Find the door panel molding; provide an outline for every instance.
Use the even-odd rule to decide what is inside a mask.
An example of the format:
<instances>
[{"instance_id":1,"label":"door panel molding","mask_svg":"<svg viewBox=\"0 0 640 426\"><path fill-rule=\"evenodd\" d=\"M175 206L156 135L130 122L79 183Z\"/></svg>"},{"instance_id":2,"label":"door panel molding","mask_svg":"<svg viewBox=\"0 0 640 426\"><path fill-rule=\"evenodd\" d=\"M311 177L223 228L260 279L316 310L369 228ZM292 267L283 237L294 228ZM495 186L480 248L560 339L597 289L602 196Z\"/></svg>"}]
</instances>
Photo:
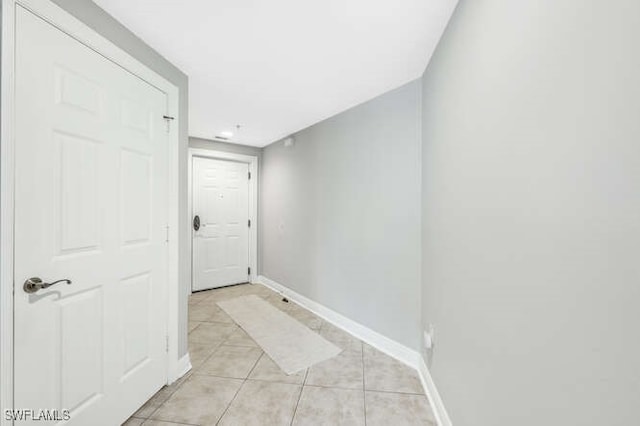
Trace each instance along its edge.
<instances>
[{"instance_id":1,"label":"door panel molding","mask_svg":"<svg viewBox=\"0 0 640 426\"><path fill-rule=\"evenodd\" d=\"M234 161L248 164L251 177L249 181L249 219L251 223L249 230L249 265L250 269L249 282L253 282L257 276L257 264L258 250L257 246L258 226L258 214L257 210L258 206L259 170L258 157L249 155L197 148L189 148L188 183L188 202L189 220L188 235L192 235L193 203L193 158L197 157L222 160ZM189 256L190 256L189 263L191 266L191 289L193 289L193 282L194 278L193 267L193 245L191 242Z\"/></svg>"},{"instance_id":2,"label":"door panel molding","mask_svg":"<svg viewBox=\"0 0 640 426\"><path fill-rule=\"evenodd\" d=\"M166 114L175 118L168 131L169 148L168 205L168 291L166 305L168 321L166 325L168 350L167 365L167 384L172 382L191 368L188 356L178 358L179 312L180 288L178 273L179 197L178 177L179 139L178 131L179 109L179 89L173 84L49 0L2 0L2 51L0 115L1 126L0 153L0 362L0 402L2 410L13 408L13 351L13 296L15 279L13 268L14 258L13 254L15 241L13 233L14 215L14 158L15 152L14 125L14 90L15 12L17 7L24 8L129 72L165 93L167 97ZM0 425L7 426L11 424L3 414L0 418ZM15 284L15 291L21 291L20 285Z\"/></svg>"}]
</instances>

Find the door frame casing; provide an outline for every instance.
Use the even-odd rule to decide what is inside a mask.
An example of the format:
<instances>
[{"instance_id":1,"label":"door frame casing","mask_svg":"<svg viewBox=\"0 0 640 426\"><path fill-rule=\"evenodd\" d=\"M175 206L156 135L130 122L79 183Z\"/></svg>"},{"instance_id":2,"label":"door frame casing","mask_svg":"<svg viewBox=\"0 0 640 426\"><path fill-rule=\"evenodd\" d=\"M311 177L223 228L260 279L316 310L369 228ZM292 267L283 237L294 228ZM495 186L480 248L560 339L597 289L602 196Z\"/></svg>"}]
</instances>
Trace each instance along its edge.
<instances>
[{"instance_id":1,"label":"door frame casing","mask_svg":"<svg viewBox=\"0 0 640 426\"><path fill-rule=\"evenodd\" d=\"M192 229L193 207L193 158L196 157L239 162L248 164L249 170L251 177L249 181L249 219L251 223L249 230L249 266L251 269L249 276L249 282L253 282L258 275L257 270L258 244L258 209L259 165L257 156L221 151L198 148L189 148L188 161L188 208L189 214L188 235L190 235L190 266L191 276L190 291L193 292L194 273L193 266L194 253L193 252L193 234Z\"/></svg>"},{"instance_id":2,"label":"door frame casing","mask_svg":"<svg viewBox=\"0 0 640 426\"><path fill-rule=\"evenodd\" d=\"M13 72L14 56L14 27L15 7L14 0L2 0L2 18L0 84L0 237L0 407L2 411L0 419L0 425L5 426L13 423L5 419L4 410L13 408L13 258L14 175L13 108L14 76Z\"/></svg>"},{"instance_id":3,"label":"door frame casing","mask_svg":"<svg viewBox=\"0 0 640 426\"><path fill-rule=\"evenodd\" d=\"M14 241L15 141L14 137L15 117L14 109L15 101L14 76L15 52L15 12L17 7L23 7L99 54L166 94L167 98L167 114L175 118L168 131L168 168L169 176L168 199L168 269L166 299L167 339L167 366L166 373L167 383L173 382L190 368L188 354L178 359L179 315L180 288L178 271L179 257L178 239L179 233L179 191L178 178L179 138L178 129L179 111L179 88L79 20L49 0L2 0L2 61L0 81L0 126L0 273L0 406L2 410L0 421L1 426L11 425L11 421L5 420L4 409L23 408L14 406L13 391L14 317Z\"/></svg>"}]
</instances>

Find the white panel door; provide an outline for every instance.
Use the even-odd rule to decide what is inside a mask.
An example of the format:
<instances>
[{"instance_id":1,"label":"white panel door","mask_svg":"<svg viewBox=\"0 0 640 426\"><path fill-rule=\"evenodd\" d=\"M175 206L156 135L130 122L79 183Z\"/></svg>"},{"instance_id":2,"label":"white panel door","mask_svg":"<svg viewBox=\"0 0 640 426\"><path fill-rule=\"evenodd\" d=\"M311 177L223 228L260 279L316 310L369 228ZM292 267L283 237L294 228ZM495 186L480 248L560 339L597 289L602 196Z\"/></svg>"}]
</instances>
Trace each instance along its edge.
<instances>
[{"instance_id":1,"label":"white panel door","mask_svg":"<svg viewBox=\"0 0 640 426\"><path fill-rule=\"evenodd\" d=\"M71 410L68 425L118 425L166 383L167 187L167 170L166 95L21 7L16 8L16 66L15 315L15 408ZM68 278L72 284L62 282L29 294L23 288L23 282L31 277L40 277L45 283ZM34 421L19 424L46 424L50 422Z\"/></svg>"},{"instance_id":2,"label":"white panel door","mask_svg":"<svg viewBox=\"0 0 640 426\"><path fill-rule=\"evenodd\" d=\"M198 157L193 157L193 209L194 221L197 215L200 223L199 230L195 225L193 231L193 291L200 290L247 282L249 277L249 188L249 164Z\"/></svg>"}]
</instances>

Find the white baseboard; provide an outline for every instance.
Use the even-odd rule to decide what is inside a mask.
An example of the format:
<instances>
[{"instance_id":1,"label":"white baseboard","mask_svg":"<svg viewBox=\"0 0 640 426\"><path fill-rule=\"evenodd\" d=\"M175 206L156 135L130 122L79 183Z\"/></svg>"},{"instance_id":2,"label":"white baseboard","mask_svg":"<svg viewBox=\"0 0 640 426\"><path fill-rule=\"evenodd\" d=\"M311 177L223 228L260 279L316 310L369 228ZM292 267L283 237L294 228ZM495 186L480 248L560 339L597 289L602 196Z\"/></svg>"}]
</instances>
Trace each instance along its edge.
<instances>
[{"instance_id":1,"label":"white baseboard","mask_svg":"<svg viewBox=\"0 0 640 426\"><path fill-rule=\"evenodd\" d=\"M437 389L430 373L423 357L420 357L418 368L418 372L426 395L432 408L438 426L452 426L452 423L445 408L442 400Z\"/></svg>"},{"instance_id":2,"label":"white baseboard","mask_svg":"<svg viewBox=\"0 0 640 426\"><path fill-rule=\"evenodd\" d=\"M438 426L452 426L451 422L422 356L418 352L342 315L321 304L311 300L288 288L260 274L255 282L263 285L283 295L293 302L314 313L328 322L365 342L371 346L400 361L417 371L420 377L426 395L434 412Z\"/></svg>"},{"instance_id":3,"label":"white baseboard","mask_svg":"<svg viewBox=\"0 0 640 426\"><path fill-rule=\"evenodd\" d=\"M257 281L273 290L282 294L291 301L307 309L335 326L340 328L356 337L379 350L417 370L419 354L415 351L340 314L321 304L311 300L288 288L264 276L258 276Z\"/></svg>"},{"instance_id":4,"label":"white baseboard","mask_svg":"<svg viewBox=\"0 0 640 426\"><path fill-rule=\"evenodd\" d=\"M174 382L178 379L185 375L189 371L190 371L192 367L189 354L187 353L177 361L177 362L174 366L173 371L170 372L170 376L168 378L168 385Z\"/></svg>"}]
</instances>

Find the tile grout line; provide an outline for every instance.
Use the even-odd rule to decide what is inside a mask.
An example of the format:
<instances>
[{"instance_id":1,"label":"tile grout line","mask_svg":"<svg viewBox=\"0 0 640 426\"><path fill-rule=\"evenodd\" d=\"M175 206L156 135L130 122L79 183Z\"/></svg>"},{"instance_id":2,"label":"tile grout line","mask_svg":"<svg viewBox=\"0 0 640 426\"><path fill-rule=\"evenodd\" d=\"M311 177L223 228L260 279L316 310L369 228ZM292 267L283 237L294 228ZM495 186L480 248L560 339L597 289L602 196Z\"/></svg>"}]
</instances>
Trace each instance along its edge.
<instances>
[{"instance_id":1,"label":"tile grout line","mask_svg":"<svg viewBox=\"0 0 640 426\"><path fill-rule=\"evenodd\" d=\"M220 378L225 379L229 379L258 382L283 384L288 385L294 385L317 388L342 390L349 391L355 391L360 390L363 388L316 384L297 383L281 380L276 380L257 378L248 377L245 379L237 377L219 375L201 372L193 372L192 374L203 376ZM366 391L370 392L399 395L414 396L425 396L424 393L394 391L374 389L369 389ZM305 379L306 381L306 374Z\"/></svg>"},{"instance_id":2,"label":"tile grout line","mask_svg":"<svg viewBox=\"0 0 640 426\"><path fill-rule=\"evenodd\" d=\"M314 316L316 315L304 307L290 303L285 305L276 300L276 304L268 300L271 295L267 296L260 294L255 294L264 299L283 312L291 316L313 331L324 337L322 332L331 324L321 319L317 327L311 327L306 321L302 321L298 316L306 317L307 312ZM291 384L295 384L286 381L257 379L250 378L250 376L265 353L263 352L251 369L248 375L243 379L242 383L216 424L219 424L228 411L247 381L258 381L274 383ZM302 393L305 387L332 388L339 389L352 390L352 388L344 388L337 386L313 385L307 384L311 367L306 369L298 397L293 412L290 424L293 425L301 399ZM366 375L364 342L356 338L363 346L361 352L362 372L363 376L362 381L364 420L366 426L367 418L366 411L367 407L366 388ZM371 389L372 392L376 392L400 395L425 395L422 393ZM229 333L204 362L207 362L222 345L243 347L243 345L227 344L233 333ZM298 315L292 312L294 307L303 309L303 314ZM200 321L200 323L211 323L234 324L232 323L224 323L220 321ZM197 303L210 303L209 298L205 298ZM280 297L283 297L283 295L273 291L269 293L274 293ZM209 376L222 377L224 376L209 375ZM200 326L202 324L198 324L194 330ZM315 321L309 320L315 325Z\"/></svg>"},{"instance_id":3,"label":"tile grout line","mask_svg":"<svg viewBox=\"0 0 640 426\"><path fill-rule=\"evenodd\" d=\"M221 340L217 343L211 353L202 361L198 367L192 369L191 374L203 375L211 377L214 377L230 379L238 379L236 378L232 378L209 375L204 373L196 372L198 370L208 362L215 354L225 343L229 338L233 332L230 332ZM232 399L226 407L220 418L216 423L216 426L224 416L228 410L231 404L235 399L240 390L246 381L246 377L234 395ZM193 331L202 325L202 323L211 323L218 324L233 325L237 327L237 325L233 323L228 323L213 321L200 321L200 324L191 331ZM191 343L206 345L210 345L212 343L196 342ZM257 360L249 373L249 375L257 363ZM202 301L197 303L202 303L206 298ZM258 360L263 356L261 355Z\"/></svg>"},{"instance_id":4,"label":"tile grout line","mask_svg":"<svg viewBox=\"0 0 640 426\"><path fill-rule=\"evenodd\" d=\"M190 377L186 377L170 394L146 417L136 417L143 420L143 424L149 420L153 420L152 417L185 383ZM190 371L190 375L198 374L199 375L203 375L195 372L210 359L216 352L229 338L232 333L230 333L222 340L217 343L212 351L202 362L198 367L194 368ZM235 399L248 378L255 368L259 360L264 356L264 351L261 356L256 360L249 373L242 383L225 409L225 410L216 424L218 424L228 410L231 404ZM202 325L202 323L209 323L226 324L237 325L233 323L228 323L216 321L195 321L200 323L195 328L187 333L190 334ZM195 303L191 304L194 306L199 305L212 297L213 294ZM191 343L205 345L210 345L210 342L189 342Z\"/></svg>"},{"instance_id":5,"label":"tile grout line","mask_svg":"<svg viewBox=\"0 0 640 426\"><path fill-rule=\"evenodd\" d=\"M189 423L180 423L168 422L160 420L161 422L166 423L170 425L183 426L181 425L188 426L200 426L200 425ZM140 426L144 426L149 421L155 421L155 419L147 418L149 419L144 419Z\"/></svg>"},{"instance_id":6,"label":"tile grout line","mask_svg":"<svg viewBox=\"0 0 640 426\"><path fill-rule=\"evenodd\" d=\"M202 361L200 365L196 368L192 368L191 374L197 374L203 376L215 377L229 379L246 380L246 378L244 379L236 377L221 376L219 375L202 372L196 372L196 369L198 370L206 364L216 353L222 346L227 346L244 348L253 349L260 349L258 346L258 348L243 346L226 345L223 341L216 345L214 350L207 356L205 360ZM249 374L251 373L257 364L257 360L256 362L250 371ZM264 353L264 350L258 359L259 360Z\"/></svg>"},{"instance_id":7,"label":"tile grout line","mask_svg":"<svg viewBox=\"0 0 640 426\"><path fill-rule=\"evenodd\" d=\"M290 424L290 426L293 425L293 424L297 411L305 385L307 376L309 371L308 367L305 372L305 376L303 380L303 382L300 388L300 392L295 406L294 409Z\"/></svg>"},{"instance_id":8,"label":"tile grout line","mask_svg":"<svg viewBox=\"0 0 640 426\"><path fill-rule=\"evenodd\" d=\"M155 409L151 411L148 416L144 418L143 424L148 420L153 420L152 417L175 393L179 390L188 379L188 377L187 377L178 385L176 387Z\"/></svg>"},{"instance_id":9,"label":"tile grout line","mask_svg":"<svg viewBox=\"0 0 640 426\"><path fill-rule=\"evenodd\" d=\"M202 361L198 367L191 366L193 367L190 371L191 374L196 374L196 370L199 370L204 364L208 362L211 358L218 350L223 344L222 342L215 344L215 346L210 354L204 359ZM194 342L195 344L199 344L200 343Z\"/></svg>"},{"instance_id":10,"label":"tile grout line","mask_svg":"<svg viewBox=\"0 0 640 426\"><path fill-rule=\"evenodd\" d=\"M243 381L234 395L234 396L228 404L224 411L216 423L216 426L217 426L224 417L228 411L230 407L237 397L237 396L247 381L249 377L255 368L259 361L264 355L264 350L259 358L256 360L254 364L248 373L246 378Z\"/></svg>"},{"instance_id":11,"label":"tile grout line","mask_svg":"<svg viewBox=\"0 0 640 426\"><path fill-rule=\"evenodd\" d=\"M233 325L237 325L233 322L214 321L210 320L189 320L192 322L196 322L201 323L197 325L199 326L203 323L205 323L212 324L210 323L216 324ZM196 326L194 329L197 328Z\"/></svg>"}]
</instances>

